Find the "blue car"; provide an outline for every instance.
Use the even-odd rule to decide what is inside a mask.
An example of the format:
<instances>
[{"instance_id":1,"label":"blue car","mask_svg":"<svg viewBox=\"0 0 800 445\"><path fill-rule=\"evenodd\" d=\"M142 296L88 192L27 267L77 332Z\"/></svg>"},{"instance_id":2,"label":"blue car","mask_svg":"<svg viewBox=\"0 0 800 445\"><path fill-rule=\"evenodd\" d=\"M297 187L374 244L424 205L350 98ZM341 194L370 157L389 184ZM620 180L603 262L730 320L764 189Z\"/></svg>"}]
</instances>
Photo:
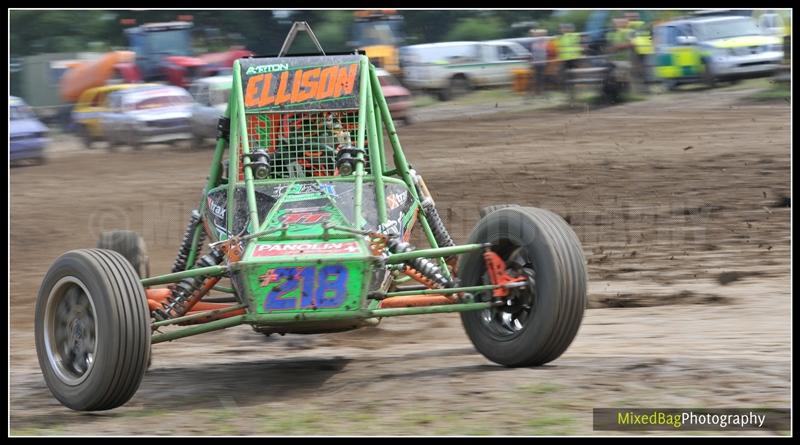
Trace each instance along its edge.
<instances>
[{"instance_id":1,"label":"blue car","mask_svg":"<svg viewBox=\"0 0 800 445\"><path fill-rule=\"evenodd\" d=\"M11 163L22 160L32 160L42 164L45 160L44 150L49 141L47 137L48 128L38 120L33 112L27 104L21 99L10 95L9 100L9 125L10 147L10 159Z\"/></svg>"}]
</instances>

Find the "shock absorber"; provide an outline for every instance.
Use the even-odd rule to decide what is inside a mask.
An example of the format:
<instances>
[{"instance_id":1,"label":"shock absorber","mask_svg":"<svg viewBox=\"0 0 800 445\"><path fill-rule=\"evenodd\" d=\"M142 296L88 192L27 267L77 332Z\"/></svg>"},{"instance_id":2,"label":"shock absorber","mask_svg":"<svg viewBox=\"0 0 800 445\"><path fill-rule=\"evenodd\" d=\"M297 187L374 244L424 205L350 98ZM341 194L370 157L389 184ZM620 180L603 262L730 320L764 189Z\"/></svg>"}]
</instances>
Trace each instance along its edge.
<instances>
[{"instance_id":1,"label":"shock absorber","mask_svg":"<svg viewBox=\"0 0 800 445\"><path fill-rule=\"evenodd\" d=\"M424 277L431 281L437 286L443 288L449 288L454 286L453 281L444 275L438 265L432 260L425 258L416 258L408 261L406 265L413 269ZM390 237L387 243L388 248L391 253L401 253L413 251L414 249L410 244L397 237Z\"/></svg>"},{"instance_id":2,"label":"shock absorber","mask_svg":"<svg viewBox=\"0 0 800 445\"><path fill-rule=\"evenodd\" d=\"M439 247L450 247L456 245L446 228L432 200L424 200L422 203L422 210L426 219L428 222L435 239Z\"/></svg>"},{"instance_id":3,"label":"shock absorber","mask_svg":"<svg viewBox=\"0 0 800 445\"><path fill-rule=\"evenodd\" d=\"M412 168L409 172L413 179L421 201L422 212L430 227L433 235L439 247L450 247L455 245L455 244L437 210L433 199L422 177ZM452 257L445 259L448 263Z\"/></svg>"},{"instance_id":4,"label":"shock absorber","mask_svg":"<svg viewBox=\"0 0 800 445\"><path fill-rule=\"evenodd\" d=\"M186 270L188 256L191 250L193 237L196 229L201 220L201 215L198 210L192 210L190 220L183 237L177 257L172 268L172 273L180 272ZM201 246L205 238L205 231L201 230L198 240L198 246Z\"/></svg>"},{"instance_id":5,"label":"shock absorber","mask_svg":"<svg viewBox=\"0 0 800 445\"><path fill-rule=\"evenodd\" d=\"M160 321L184 315L187 309L186 304L190 299L194 293L201 289L207 276L195 276L185 278L172 286L170 295L163 304L161 309L153 311L154 318ZM199 259L196 264L197 267L206 267L218 265L223 261L225 254L220 248L213 248L210 252Z\"/></svg>"}]
</instances>

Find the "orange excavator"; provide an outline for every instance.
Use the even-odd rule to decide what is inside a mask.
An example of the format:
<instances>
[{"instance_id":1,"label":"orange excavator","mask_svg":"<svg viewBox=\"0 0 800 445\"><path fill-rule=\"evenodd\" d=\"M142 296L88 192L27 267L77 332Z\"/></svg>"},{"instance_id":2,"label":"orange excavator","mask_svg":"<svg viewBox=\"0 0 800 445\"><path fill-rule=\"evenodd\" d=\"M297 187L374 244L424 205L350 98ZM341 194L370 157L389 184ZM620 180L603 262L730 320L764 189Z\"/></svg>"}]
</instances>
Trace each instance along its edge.
<instances>
[{"instance_id":1,"label":"orange excavator","mask_svg":"<svg viewBox=\"0 0 800 445\"><path fill-rule=\"evenodd\" d=\"M253 54L242 47L232 47L228 51L194 56L191 46L191 30L193 25L190 21L180 20L172 22L146 24L126 29L125 33L128 39L130 50L110 52L97 59L76 64L69 68L60 81L59 87L62 98L68 102L75 102L81 93L91 88L113 83L164 82L185 88L196 78L213 75L231 68L235 60Z\"/></svg>"}]
</instances>

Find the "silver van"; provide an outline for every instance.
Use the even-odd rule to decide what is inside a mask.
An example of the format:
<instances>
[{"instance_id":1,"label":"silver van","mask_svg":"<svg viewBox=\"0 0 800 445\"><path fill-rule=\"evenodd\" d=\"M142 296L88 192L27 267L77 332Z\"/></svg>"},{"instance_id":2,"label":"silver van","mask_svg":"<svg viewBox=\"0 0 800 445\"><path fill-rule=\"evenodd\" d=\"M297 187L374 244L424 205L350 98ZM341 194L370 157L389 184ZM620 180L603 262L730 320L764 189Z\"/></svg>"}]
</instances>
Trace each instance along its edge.
<instances>
[{"instance_id":1,"label":"silver van","mask_svg":"<svg viewBox=\"0 0 800 445\"><path fill-rule=\"evenodd\" d=\"M456 95L464 93L474 88L510 85L512 81L512 70L529 66L530 54L520 43L508 41L475 42L461 41L413 45L400 48L400 62L403 72L404 83L410 88L430 92L438 96L440 100L447 100Z\"/></svg>"}]
</instances>

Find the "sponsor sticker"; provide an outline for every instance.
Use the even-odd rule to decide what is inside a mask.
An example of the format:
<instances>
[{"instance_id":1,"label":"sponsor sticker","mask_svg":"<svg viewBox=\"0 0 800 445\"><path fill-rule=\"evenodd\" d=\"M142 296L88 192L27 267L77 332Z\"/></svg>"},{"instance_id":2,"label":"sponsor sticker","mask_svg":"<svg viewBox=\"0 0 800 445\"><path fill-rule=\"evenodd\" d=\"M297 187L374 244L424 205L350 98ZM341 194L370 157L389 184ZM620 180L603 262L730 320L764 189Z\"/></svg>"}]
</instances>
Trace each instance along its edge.
<instances>
[{"instance_id":1,"label":"sponsor sticker","mask_svg":"<svg viewBox=\"0 0 800 445\"><path fill-rule=\"evenodd\" d=\"M245 107L249 112L286 109L321 108L325 109L357 107L359 60L358 56L348 56L316 57L249 59L242 59L242 83Z\"/></svg>"},{"instance_id":2,"label":"sponsor sticker","mask_svg":"<svg viewBox=\"0 0 800 445\"><path fill-rule=\"evenodd\" d=\"M253 252L253 257L268 257L294 255L307 255L314 254L321 255L343 253L359 253L360 249L358 243L354 241L348 241L344 242L305 243L266 244L257 246Z\"/></svg>"}]
</instances>

